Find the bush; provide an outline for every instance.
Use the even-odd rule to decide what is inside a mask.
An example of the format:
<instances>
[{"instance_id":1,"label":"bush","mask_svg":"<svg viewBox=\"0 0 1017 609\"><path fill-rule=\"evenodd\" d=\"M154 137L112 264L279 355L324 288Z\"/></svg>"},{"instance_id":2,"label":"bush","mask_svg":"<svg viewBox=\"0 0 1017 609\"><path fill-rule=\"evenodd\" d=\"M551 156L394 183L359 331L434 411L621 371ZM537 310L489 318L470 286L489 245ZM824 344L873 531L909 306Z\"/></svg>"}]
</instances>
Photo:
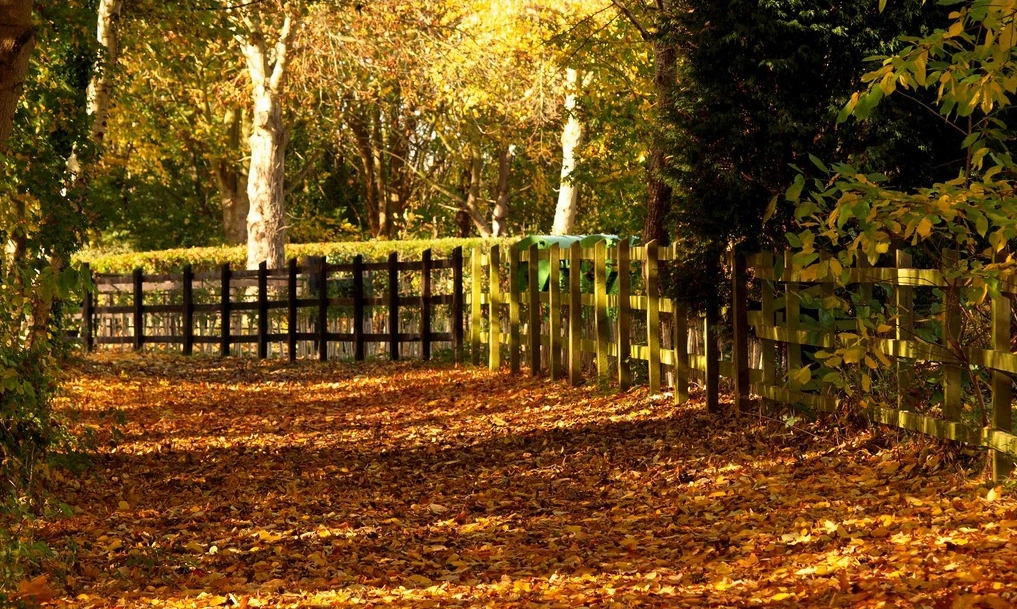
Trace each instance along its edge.
<instances>
[{"instance_id":1,"label":"bush","mask_svg":"<svg viewBox=\"0 0 1017 609\"><path fill-rule=\"evenodd\" d=\"M148 273L163 273L180 272L189 263L195 271L214 270L226 262L237 268L244 268L246 261L246 248L242 246L176 249L108 255L84 251L74 256L77 263L88 263L94 272L126 274L139 267ZM498 240L446 238L431 240L348 242L297 244L286 245L286 257L299 259L308 256L325 256L330 263L350 263L357 254L362 255L368 261L383 261L393 251L398 253L401 260L419 260L424 250L431 249L434 258L447 258L456 247L462 246L467 258L471 249L479 247L486 251L494 244L509 245L513 239Z\"/></svg>"}]
</instances>

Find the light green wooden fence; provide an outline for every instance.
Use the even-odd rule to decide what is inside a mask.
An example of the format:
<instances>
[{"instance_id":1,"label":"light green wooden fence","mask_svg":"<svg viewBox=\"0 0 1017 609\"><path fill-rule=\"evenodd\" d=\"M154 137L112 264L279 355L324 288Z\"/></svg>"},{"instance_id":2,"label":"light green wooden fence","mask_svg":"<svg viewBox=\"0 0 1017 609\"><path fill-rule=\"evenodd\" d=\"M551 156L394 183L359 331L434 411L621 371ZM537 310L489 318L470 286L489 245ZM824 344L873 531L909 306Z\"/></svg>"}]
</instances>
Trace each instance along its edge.
<instances>
[{"instance_id":1,"label":"light green wooden fence","mask_svg":"<svg viewBox=\"0 0 1017 609\"><path fill-rule=\"evenodd\" d=\"M736 412L745 411L757 396L764 403L790 404L815 411L834 411L840 400L832 386L814 378L803 384L794 373L812 361L809 353L838 346L838 332L857 327L857 318L824 324L818 303L838 289L833 283L806 283L768 253L728 259L733 279L729 329L688 314L682 306L660 294L660 267L676 254L653 243L631 248L625 241L611 247L603 242L592 248L579 247L520 250L495 246L488 253L472 250L469 265L470 288L466 301L472 363L537 374L578 384L587 378L625 390L638 379L658 393L668 380L677 404L688 399L691 380L703 384L709 411L720 411L720 378L729 380ZM861 301L888 308L895 322L874 343L893 365L875 373L860 366L859 382L890 384L897 397L866 409L866 414L876 422L989 448L996 479L1007 476L1017 453L1017 438L1012 434L1011 375L1017 374L1017 353L1011 352L1010 293L991 300L984 312L987 328L984 338L964 338L959 307L949 301L930 304L930 290L950 287L939 271L912 268L907 256L899 253L894 267L853 269L848 289L857 291ZM980 377L987 383L991 395L987 425L978 423L972 395ZM920 404L908 402L909 389L931 378L941 379L941 390ZM927 338L936 329L955 345L963 345L964 363L950 349ZM539 285L538 265L546 264L549 279L545 288ZM914 307L917 289L924 308ZM863 306L855 315L872 313Z\"/></svg>"}]
</instances>

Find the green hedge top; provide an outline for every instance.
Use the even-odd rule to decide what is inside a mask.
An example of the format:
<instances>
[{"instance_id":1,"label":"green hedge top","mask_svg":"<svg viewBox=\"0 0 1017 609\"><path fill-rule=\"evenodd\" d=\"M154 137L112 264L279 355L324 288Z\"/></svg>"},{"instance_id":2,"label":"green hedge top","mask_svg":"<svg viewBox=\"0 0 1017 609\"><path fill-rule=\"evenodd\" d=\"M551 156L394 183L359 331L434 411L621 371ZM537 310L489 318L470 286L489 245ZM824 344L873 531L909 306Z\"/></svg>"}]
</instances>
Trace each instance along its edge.
<instances>
[{"instance_id":1,"label":"green hedge top","mask_svg":"<svg viewBox=\"0 0 1017 609\"><path fill-rule=\"evenodd\" d=\"M246 263L246 246L241 246L175 249L117 254L105 254L83 251L75 255L75 262L88 263L94 272L105 273L127 274L140 267L147 273L179 273L189 263L196 272L213 270L228 262L235 268L244 268ZM435 258L448 258L456 247L462 246L467 259L472 248L479 247L486 251L494 244L508 245L516 239L488 240L478 238L466 239L445 238L432 240L347 242L296 244L286 245L286 257L299 259L308 256L325 256L330 263L350 263L357 254L362 255L366 261L383 261L393 252L397 252L401 260L418 260L426 249L431 249Z\"/></svg>"}]
</instances>

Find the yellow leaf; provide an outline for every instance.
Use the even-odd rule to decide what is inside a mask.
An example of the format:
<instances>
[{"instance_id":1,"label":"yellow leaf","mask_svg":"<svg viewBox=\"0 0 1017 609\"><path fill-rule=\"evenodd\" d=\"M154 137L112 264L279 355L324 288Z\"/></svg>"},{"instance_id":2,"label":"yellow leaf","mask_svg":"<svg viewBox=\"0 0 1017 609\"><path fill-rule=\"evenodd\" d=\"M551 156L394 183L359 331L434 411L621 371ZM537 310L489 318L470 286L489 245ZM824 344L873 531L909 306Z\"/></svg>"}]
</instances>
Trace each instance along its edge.
<instances>
[{"instance_id":1,"label":"yellow leaf","mask_svg":"<svg viewBox=\"0 0 1017 609\"><path fill-rule=\"evenodd\" d=\"M777 602L791 598L793 596L790 594L785 592L781 592L771 596L769 600Z\"/></svg>"},{"instance_id":2,"label":"yellow leaf","mask_svg":"<svg viewBox=\"0 0 1017 609\"><path fill-rule=\"evenodd\" d=\"M432 585L432 580L424 576L420 575L412 575L406 579L410 582L417 585L423 587L427 587Z\"/></svg>"},{"instance_id":3,"label":"yellow leaf","mask_svg":"<svg viewBox=\"0 0 1017 609\"><path fill-rule=\"evenodd\" d=\"M927 218L923 218L919 222L916 228L916 233L923 239L928 237L931 233L933 226L932 222Z\"/></svg>"},{"instance_id":4,"label":"yellow leaf","mask_svg":"<svg viewBox=\"0 0 1017 609\"><path fill-rule=\"evenodd\" d=\"M118 510L121 511L128 511L131 509L130 504L126 501L121 500L118 505Z\"/></svg>"},{"instance_id":5,"label":"yellow leaf","mask_svg":"<svg viewBox=\"0 0 1017 609\"><path fill-rule=\"evenodd\" d=\"M1001 487L997 486L989 490L985 498L987 502L993 502L1000 498L1001 491Z\"/></svg>"}]
</instances>

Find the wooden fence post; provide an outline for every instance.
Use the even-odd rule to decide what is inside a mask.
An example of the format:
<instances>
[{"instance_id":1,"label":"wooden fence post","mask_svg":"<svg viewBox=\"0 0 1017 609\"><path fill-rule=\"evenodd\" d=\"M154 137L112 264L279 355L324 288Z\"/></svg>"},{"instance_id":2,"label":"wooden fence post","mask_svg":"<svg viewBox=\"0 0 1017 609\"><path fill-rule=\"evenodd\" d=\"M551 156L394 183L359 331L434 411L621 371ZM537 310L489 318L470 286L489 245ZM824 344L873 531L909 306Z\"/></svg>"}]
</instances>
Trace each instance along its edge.
<instances>
[{"instance_id":1,"label":"wooden fence post","mask_svg":"<svg viewBox=\"0 0 1017 609\"><path fill-rule=\"evenodd\" d=\"M520 276L520 249L514 245L509 247L509 298L508 302L509 316L509 350L510 372L514 374L520 371L521 348L520 339L520 307L521 297L519 280Z\"/></svg>"},{"instance_id":2,"label":"wooden fence post","mask_svg":"<svg viewBox=\"0 0 1017 609\"><path fill-rule=\"evenodd\" d=\"M355 361L363 361L365 357L365 341L364 337L365 315L364 261L363 256L358 254L353 258L353 301L354 317L353 321L354 355Z\"/></svg>"},{"instance_id":3,"label":"wooden fence post","mask_svg":"<svg viewBox=\"0 0 1017 609\"><path fill-rule=\"evenodd\" d=\"M596 364L598 379L598 383L606 385L609 381L611 375L608 356L609 344L608 309L606 272L607 252L607 245L605 241L600 241L595 244L594 251L594 304L596 339Z\"/></svg>"},{"instance_id":4,"label":"wooden fence post","mask_svg":"<svg viewBox=\"0 0 1017 609\"><path fill-rule=\"evenodd\" d=\"M895 322L895 337L897 341L914 340L914 315L913 300L914 288L910 286L897 285L895 292L896 317ZM908 410L913 406L909 398L911 392L914 363L906 358L897 357L896 365L897 377L897 402L899 410ZM898 269L912 267L912 255L898 250L896 254L896 265Z\"/></svg>"},{"instance_id":5,"label":"wooden fence post","mask_svg":"<svg viewBox=\"0 0 1017 609\"><path fill-rule=\"evenodd\" d=\"M569 346L568 350L569 366L569 380L572 385L576 386L582 383L582 327L581 323L582 313L581 290L581 247L578 241L572 244L569 249Z\"/></svg>"},{"instance_id":6,"label":"wooden fence post","mask_svg":"<svg viewBox=\"0 0 1017 609\"><path fill-rule=\"evenodd\" d=\"M529 259L527 264L528 274L528 324L529 330L528 351L530 371L530 376L534 377L538 375L541 369L541 315L539 273L539 252L536 244L531 244L529 248Z\"/></svg>"},{"instance_id":7,"label":"wooden fence post","mask_svg":"<svg viewBox=\"0 0 1017 609\"><path fill-rule=\"evenodd\" d=\"M231 273L229 263L224 263L221 268L220 305L221 322L220 351L220 356L225 357L229 356L231 347L230 300L230 283Z\"/></svg>"},{"instance_id":8,"label":"wooden fence post","mask_svg":"<svg viewBox=\"0 0 1017 609\"><path fill-rule=\"evenodd\" d=\"M960 342L961 314L958 290L956 286L951 285L944 288L944 295L942 321L943 334L942 339L942 345L948 349L950 353L954 353L953 347ZM958 421L960 416L962 404L962 369L958 364L943 363L943 417L949 421ZM956 267L958 260L958 254L956 250L947 249L942 252L943 268L944 275L950 269Z\"/></svg>"},{"instance_id":9,"label":"wooden fence post","mask_svg":"<svg viewBox=\"0 0 1017 609\"><path fill-rule=\"evenodd\" d=\"M560 246L555 243L548 249L549 267L548 311L549 345L549 376L552 381L558 380L561 376L561 309L560 268Z\"/></svg>"},{"instance_id":10,"label":"wooden fence post","mask_svg":"<svg viewBox=\"0 0 1017 609\"><path fill-rule=\"evenodd\" d=\"M464 308L463 255L462 246L457 246L452 253L453 287L451 313L454 360L457 364L462 362L464 342Z\"/></svg>"},{"instance_id":11,"label":"wooden fence post","mask_svg":"<svg viewBox=\"0 0 1017 609\"><path fill-rule=\"evenodd\" d=\"M389 343L390 359L394 361L399 359L399 287L398 264L398 252L391 252L388 259L389 309Z\"/></svg>"},{"instance_id":12,"label":"wooden fence post","mask_svg":"<svg viewBox=\"0 0 1017 609\"><path fill-rule=\"evenodd\" d=\"M1012 378L1007 374L997 370L992 370L992 406L991 429L1012 432ZM1011 325L1011 303L1009 294L1003 293L992 298L991 310L992 318L992 349L1004 353L1010 353ZM1005 454L995 450L990 450L993 479L998 482L1005 480L1010 474L1014 465L1013 459ZM996 262L1006 261L1006 250L996 253Z\"/></svg>"},{"instance_id":13,"label":"wooden fence post","mask_svg":"<svg viewBox=\"0 0 1017 609\"><path fill-rule=\"evenodd\" d=\"M619 390L621 392L625 391L631 386L631 373L629 367L629 360L631 353L631 277L630 244L628 238L621 238L617 246L616 265L618 291L617 336L617 344L618 354L617 363Z\"/></svg>"},{"instance_id":14,"label":"wooden fence post","mask_svg":"<svg viewBox=\"0 0 1017 609\"><path fill-rule=\"evenodd\" d=\"M775 298L776 300L774 257L768 253L760 254L761 261L760 265L761 275L768 278L762 279L761 294L761 312L763 324L769 327L775 326ZM776 387L777 346L776 341L765 338L761 340L762 352L762 384L765 389L772 389ZM763 397L763 406L772 407L775 402ZM775 279L769 279L770 275Z\"/></svg>"},{"instance_id":15,"label":"wooden fence post","mask_svg":"<svg viewBox=\"0 0 1017 609\"><path fill-rule=\"evenodd\" d=\"M432 308L431 304L432 294L432 283L431 279L432 269L432 253L431 249L426 249L422 255L421 309L421 352L424 360L430 360L431 356L431 324Z\"/></svg>"},{"instance_id":16,"label":"wooden fence post","mask_svg":"<svg viewBox=\"0 0 1017 609\"><path fill-rule=\"evenodd\" d=\"M94 348L94 296L93 287L94 285L92 272L88 263L83 263L82 268L83 274L86 278L82 310L81 333L83 341L83 346L86 353L92 353Z\"/></svg>"},{"instance_id":17,"label":"wooden fence post","mask_svg":"<svg viewBox=\"0 0 1017 609\"><path fill-rule=\"evenodd\" d=\"M268 355L268 320L267 287L267 262L263 261L259 264L257 277L258 303L258 332L257 336L258 344L257 350L259 359L265 359Z\"/></svg>"},{"instance_id":18,"label":"wooden fence post","mask_svg":"<svg viewBox=\"0 0 1017 609\"><path fill-rule=\"evenodd\" d=\"M297 346L297 328L298 318L297 297L298 277L297 262L296 258L291 258L288 262L287 303L287 345L288 359L291 363L296 360Z\"/></svg>"},{"instance_id":19,"label":"wooden fence post","mask_svg":"<svg viewBox=\"0 0 1017 609\"><path fill-rule=\"evenodd\" d=\"M133 347L135 351L140 351L144 344L144 314L143 301L144 297L143 286L143 270L140 268L136 268L133 273L133 312L134 334Z\"/></svg>"},{"instance_id":20,"label":"wooden fence post","mask_svg":"<svg viewBox=\"0 0 1017 609\"><path fill-rule=\"evenodd\" d=\"M474 247L471 252L471 326L470 330L471 338L471 363L476 366L480 365L481 357L480 353L481 347L482 300L482 276L483 272L482 253L479 247Z\"/></svg>"},{"instance_id":21,"label":"wooden fence post","mask_svg":"<svg viewBox=\"0 0 1017 609\"><path fill-rule=\"evenodd\" d=\"M499 370L501 363L500 354L501 340L500 315L499 306L502 302L500 279L501 271L500 266L499 245L491 245L489 259L490 263L489 270L490 275L489 294L489 370Z\"/></svg>"},{"instance_id":22,"label":"wooden fence post","mask_svg":"<svg viewBox=\"0 0 1017 609\"><path fill-rule=\"evenodd\" d=\"M648 374L650 394L656 394L661 392L660 350L661 328L659 314L658 248L656 241L651 241L646 244L646 269L645 273L646 281L647 307L647 333L649 361Z\"/></svg>"},{"instance_id":23,"label":"wooden fence post","mask_svg":"<svg viewBox=\"0 0 1017 609\"><path fill-rule=\"evenodd\" d=\"M189 264L183 268L183 284L182 288L183 310L183 346L182 351L184 356L189 356L193 354L194 334L194 311L193 288L193 267Z\"/></svg>"},{"instance_id":24,"label":"wooden fence post","mask_svg":"<svg viewBox=\"0 0 1017 609\"><path fill-rule=\"evenodd\" d=\"M328 277L327 260L325 256L318 257L318 267L317 271L318 279L318 316L317 320L318 350L318 357L319 361L323 362L327 361L328 355L328 320L327 316L328 304L328 288L327 281Z\"/></svg>"},{"instance_id":25,"label":"wooden fence post","mask_svg":"<svg viewBox=\"0 0 1017 609\"><path fill-rule=\"evenodd\" d=\"M729 256L732 279L732 312L734 341L733 346L734 397L736 412L747 412L749 405L750 380L749 375L748 349L747 280L744 256L735 249L730 249Z\"/></svg>"}]
</instances>

